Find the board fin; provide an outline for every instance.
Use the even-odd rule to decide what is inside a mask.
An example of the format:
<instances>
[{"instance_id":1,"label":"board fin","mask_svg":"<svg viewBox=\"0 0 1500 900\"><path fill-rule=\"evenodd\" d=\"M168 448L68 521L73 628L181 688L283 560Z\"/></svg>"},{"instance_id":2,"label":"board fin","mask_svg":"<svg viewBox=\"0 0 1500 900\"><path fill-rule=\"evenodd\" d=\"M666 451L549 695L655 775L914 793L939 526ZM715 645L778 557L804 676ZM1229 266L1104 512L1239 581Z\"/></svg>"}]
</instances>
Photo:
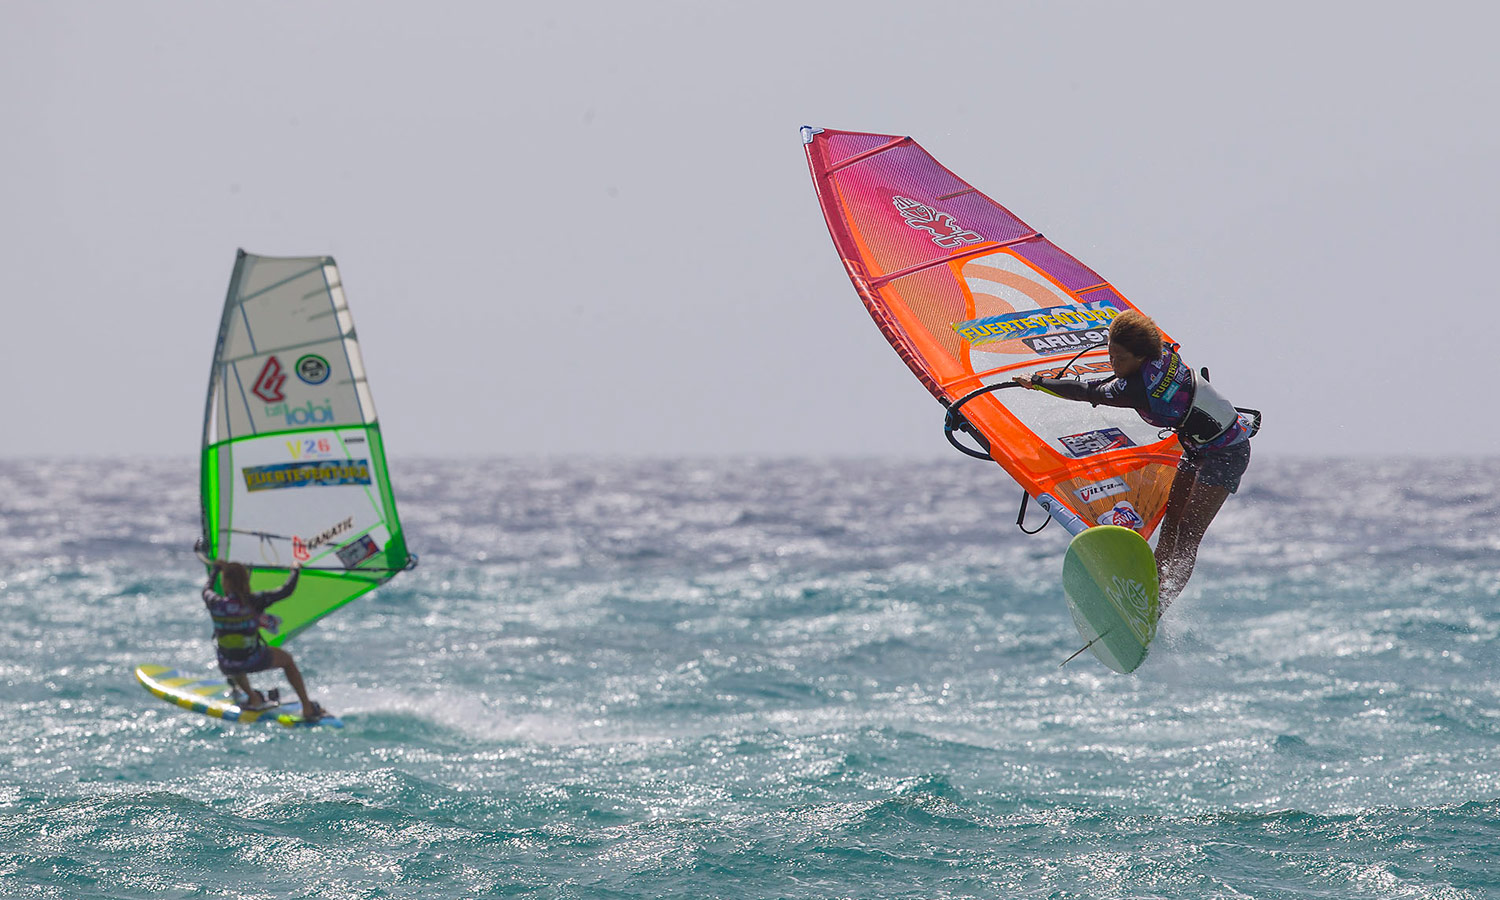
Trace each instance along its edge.
<instances>
[{"instance_id":1,"label":"board fin","mask_svg":"<svg viewBox=\"0 0 1500 900\"><path fill-rule=\"evenodd\" d=\"M1106 636L1106 635L1100 635L1091 640L1068 657L1059 664L1059 669L1065 666L1070 662L1089 649L1099 640Z\"/></svg>"}]
</instances>

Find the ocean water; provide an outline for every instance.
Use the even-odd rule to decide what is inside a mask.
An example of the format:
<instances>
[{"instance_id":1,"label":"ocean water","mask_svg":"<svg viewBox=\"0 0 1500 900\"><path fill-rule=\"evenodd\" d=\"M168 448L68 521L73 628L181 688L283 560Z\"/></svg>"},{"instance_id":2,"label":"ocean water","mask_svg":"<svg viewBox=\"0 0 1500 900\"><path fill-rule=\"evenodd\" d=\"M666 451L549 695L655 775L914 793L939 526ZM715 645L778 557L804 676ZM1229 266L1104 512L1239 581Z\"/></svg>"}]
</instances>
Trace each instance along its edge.
<instances>
[{"instance_id":1,"label":"ocean water","mask_svg":"<svg viewBox=\"0 0 1500 900\"><path fill-rule=\"evenodd\" d=\"M1012 526L1019 491L994 467L956 457L946 461L412 461L392 472L419 568L314 628L291 645L315 694L348 723L343 731L226 725L167 706L135 685L131 667L152 660L209 672L213 661L190 548L197 529L196 468L191 460L0 461L0 896L8 898L651 898L1489 898L1500 891L1500 460L1255 460L1243 488L1210 530L1193 584L1168 615L1154 653L1134 677L1113 675L1088 655L1058 667L1079 643L1058 593L1065 533L1056 525L1029 539Z\"/></svg>"}]
</instances>

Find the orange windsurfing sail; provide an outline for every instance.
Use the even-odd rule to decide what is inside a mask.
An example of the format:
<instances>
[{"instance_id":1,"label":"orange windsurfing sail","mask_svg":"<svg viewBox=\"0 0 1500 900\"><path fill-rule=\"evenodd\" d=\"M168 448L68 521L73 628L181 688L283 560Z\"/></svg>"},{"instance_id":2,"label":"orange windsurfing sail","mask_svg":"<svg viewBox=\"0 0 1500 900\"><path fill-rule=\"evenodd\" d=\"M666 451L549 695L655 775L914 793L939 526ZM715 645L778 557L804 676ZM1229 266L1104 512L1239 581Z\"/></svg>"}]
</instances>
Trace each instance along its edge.
<instances>
[{"instance_id":1,"label":"orange windsurfing sail","mask_svg":"<svg viewBox=\"0 0 1500 900\"><path fill-rule=\"evenodd\" d=\"M857 291L880 330L921 383L950 410L949 421L983 440L987 454L1074 535L1098 524L1125 525L1148 537L1161 518L1181 450L1176 437L1144 422L1134 411L1065 401L1037 391L996 389L1016 375L1074 373L1090 379L1112 375L1106 346L1109 320L1134 306L1102 278L990 198L953 174L909 137L803 128L803 138L816 190L831 236Z\"/></svg>"}]
</instances>

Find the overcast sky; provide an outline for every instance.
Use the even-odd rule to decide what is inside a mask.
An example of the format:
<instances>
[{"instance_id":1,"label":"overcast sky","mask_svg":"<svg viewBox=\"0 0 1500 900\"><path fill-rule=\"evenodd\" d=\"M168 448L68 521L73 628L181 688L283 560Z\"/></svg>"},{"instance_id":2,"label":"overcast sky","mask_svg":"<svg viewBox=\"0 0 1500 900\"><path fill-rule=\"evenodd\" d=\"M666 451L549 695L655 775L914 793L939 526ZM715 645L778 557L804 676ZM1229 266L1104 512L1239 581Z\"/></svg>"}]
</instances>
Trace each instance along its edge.
<instances>
[{"instance_id":1,"label":"overcast sky","mask_svg":"<svg viewBox=\"0 0 1500 900\"><path fill-rule=\"evenodd\" d=\"M1495 453L1500 437L1493 379L1500 209L1499 14L1483 3L790 3L6 2L0 11L0 456L196 453L212 347L236 247L264 255L334 255L340 265L392 455L627 454L947 454L939 408L878 334L842 271L814 198L797 126L910 134L952 169L1091 266L1169 330L1231 400L1267 413L1257 451L1285 454Z\"/></svg>"}]
</instances>

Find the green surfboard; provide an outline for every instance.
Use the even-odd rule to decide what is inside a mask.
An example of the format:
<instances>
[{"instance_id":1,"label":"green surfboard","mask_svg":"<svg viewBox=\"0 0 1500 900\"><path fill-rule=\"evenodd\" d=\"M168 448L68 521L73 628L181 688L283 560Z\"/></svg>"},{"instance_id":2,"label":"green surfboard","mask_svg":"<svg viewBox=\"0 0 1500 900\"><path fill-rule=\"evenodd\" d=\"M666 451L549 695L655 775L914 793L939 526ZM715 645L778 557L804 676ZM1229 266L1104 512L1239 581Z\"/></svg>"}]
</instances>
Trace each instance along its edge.
<instances>
[{"instance_id":1,"label":"green surfboard","mask_svg":"<svg viewBox=\"0 0 1500 900\"><path fill-rule=\"evenodd\" d=\"M1110 669L1121 674L1133 672L1144 661L1155 633L1159 616L1159 584L1155 558L1145 539L1131 529L1107 524L1087 529L1073 538L1064 559L1063 582L1070 612L1080 635L1089 643L1088 649Z\"/></svg>"}]
</instances>

